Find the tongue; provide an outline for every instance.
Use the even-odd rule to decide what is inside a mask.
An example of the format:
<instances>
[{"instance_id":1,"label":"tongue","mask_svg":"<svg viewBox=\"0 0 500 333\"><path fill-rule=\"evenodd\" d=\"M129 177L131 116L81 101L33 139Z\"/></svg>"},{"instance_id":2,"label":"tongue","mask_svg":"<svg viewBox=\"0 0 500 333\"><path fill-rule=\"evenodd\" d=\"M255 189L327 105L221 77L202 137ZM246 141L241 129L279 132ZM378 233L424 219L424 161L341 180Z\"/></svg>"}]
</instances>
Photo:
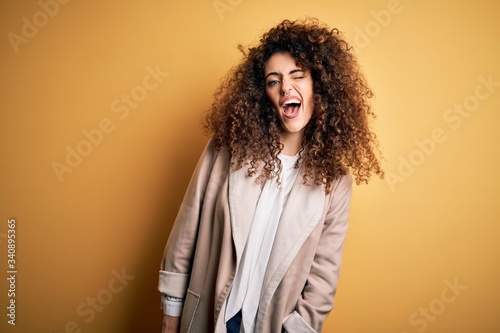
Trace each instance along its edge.
<instances>
[{"instance_id":1,"label":"tongue","mask_svg":"<svg viewBox=\"0 0 500 333\"><path fill-rule=\"evenodd\" d=\"M290 105L286 105L284 109L284 113L288 115L293 114L298 111L299 107L299 105L295 104L288 104Z\"/></svg>"}]
</instances>

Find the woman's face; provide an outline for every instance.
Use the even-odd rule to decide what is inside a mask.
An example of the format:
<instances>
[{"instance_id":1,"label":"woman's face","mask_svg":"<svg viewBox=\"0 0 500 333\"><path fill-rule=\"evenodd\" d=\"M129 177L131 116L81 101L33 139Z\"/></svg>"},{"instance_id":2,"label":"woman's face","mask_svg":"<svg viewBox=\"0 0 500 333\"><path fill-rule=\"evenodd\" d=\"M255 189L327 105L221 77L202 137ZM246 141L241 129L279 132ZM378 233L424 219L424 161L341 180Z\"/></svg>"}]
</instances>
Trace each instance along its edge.
<instances>
[{"instance_id":1,"label":"woman's face","mask_svg":"<svg viewBox=\"0 0 500 333\"><path fill-rule=\"evenodd\" d=\"M313 93L313 81L309 71L298 66L294 58L288 53L275 53L267 61L264 69L266 92L268 98L274 109L283 129L290 134L298 134L302 135L305 127L311 119L314 110Z\"/></svg>"}]
</instances>

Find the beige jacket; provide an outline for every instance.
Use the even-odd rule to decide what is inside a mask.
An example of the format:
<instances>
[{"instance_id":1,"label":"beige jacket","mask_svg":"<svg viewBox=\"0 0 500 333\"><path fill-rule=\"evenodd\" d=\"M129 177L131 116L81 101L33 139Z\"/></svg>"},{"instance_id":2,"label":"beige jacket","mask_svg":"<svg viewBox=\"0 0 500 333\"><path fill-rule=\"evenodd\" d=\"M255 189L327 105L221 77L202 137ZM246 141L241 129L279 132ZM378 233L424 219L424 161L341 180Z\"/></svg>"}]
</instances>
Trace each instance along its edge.
<instances>
[{"instance_id":1,"label":"beige jacket","mask_svg":"<svg viewBox=\"0 0 500 333\"><path fill-rule=\"evenodd\" d=\"M169 296L185 298L181 324L181 332L226 332L224 317L226 300L241 258L261 189L254 179L246 176L246 168L230 172L230 159L224 150L217 152L210 141L203 153L192 178L167 243L160 270L159 291ZM334 182L330 195L326 195L323 187L312 184L303 185L301 175L292 189L282 214L264 280L254 332L320 332L325 318L333 308L333 297L336 291L348 216L352 187L352 177L347 175Z\"/></svg>"}]
</instances>

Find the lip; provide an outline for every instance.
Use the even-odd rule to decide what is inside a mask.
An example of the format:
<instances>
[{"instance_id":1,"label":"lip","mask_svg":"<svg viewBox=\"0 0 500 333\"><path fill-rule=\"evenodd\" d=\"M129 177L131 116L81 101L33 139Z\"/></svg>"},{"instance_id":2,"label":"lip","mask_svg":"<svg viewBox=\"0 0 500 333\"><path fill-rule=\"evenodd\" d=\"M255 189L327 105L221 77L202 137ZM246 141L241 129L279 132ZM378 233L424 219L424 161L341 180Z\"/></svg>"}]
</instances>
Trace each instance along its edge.
<instances>
[{"instance_id":1,"label":"lip","mask_svg":"<svg viewBox=\"0 0 500 333\"><path fill-rule=\"evenodd\" d=\"M288 119L293 119L299 116L301 108L302 108L302 100L297 96L288 96L281 101L280 106L280 110L284 117ZM286 114L283 109L284 109L285 103L290 100L297 100L300 102L300 106L297 111L297 112L290 114Z\"/></svg>"},{"instance_id":2,"label":"lip","mask_svg":"<svg viewBox=\"0 0 500 333\"><path fill-rule=\"evenodd\" d=\"M283 108L285 103L290 100L296 99L296 100L300 101L301 105L302 104L302 100L297 96L289 96L285 98L281 101L280 105L282 109Z\"/></svg>"}]
</instances>

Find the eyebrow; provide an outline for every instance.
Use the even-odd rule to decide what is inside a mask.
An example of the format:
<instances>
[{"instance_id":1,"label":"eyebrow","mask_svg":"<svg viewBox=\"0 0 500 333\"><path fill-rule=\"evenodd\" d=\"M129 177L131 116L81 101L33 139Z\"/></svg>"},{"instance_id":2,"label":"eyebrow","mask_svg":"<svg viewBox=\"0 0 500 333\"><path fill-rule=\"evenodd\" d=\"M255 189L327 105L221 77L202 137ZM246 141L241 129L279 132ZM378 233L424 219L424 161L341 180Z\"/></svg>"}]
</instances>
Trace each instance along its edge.
<instances>
[{"instance_id":1,"label":"eyebrow","mask_svg":"<svg viewBox=\"0 0 500 333\"><path fill-rule=\"evenodd\" d=\"M295 69L291 71L287 74L291 75L298 72L305 72L305 70L301 69ZM280 74L277 72L272 72L268 73L265 77L266 80L268 76L275 75L279 76Z\"/></svg>"}]
</instances>

